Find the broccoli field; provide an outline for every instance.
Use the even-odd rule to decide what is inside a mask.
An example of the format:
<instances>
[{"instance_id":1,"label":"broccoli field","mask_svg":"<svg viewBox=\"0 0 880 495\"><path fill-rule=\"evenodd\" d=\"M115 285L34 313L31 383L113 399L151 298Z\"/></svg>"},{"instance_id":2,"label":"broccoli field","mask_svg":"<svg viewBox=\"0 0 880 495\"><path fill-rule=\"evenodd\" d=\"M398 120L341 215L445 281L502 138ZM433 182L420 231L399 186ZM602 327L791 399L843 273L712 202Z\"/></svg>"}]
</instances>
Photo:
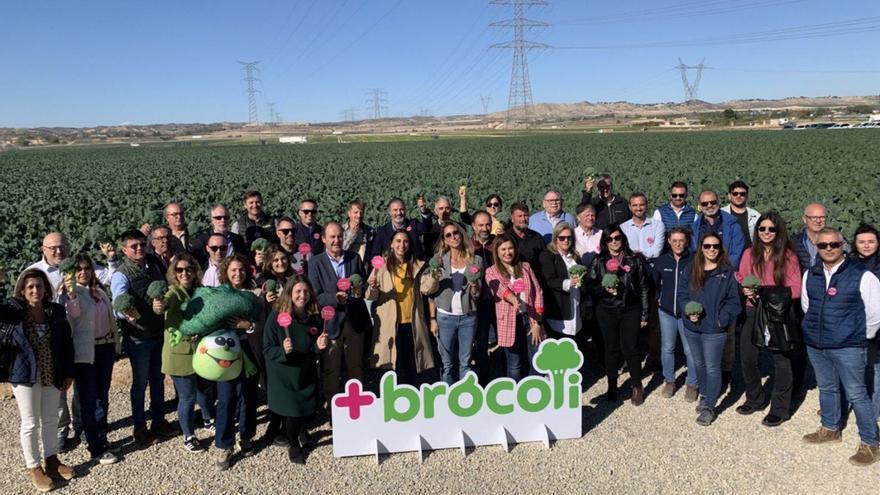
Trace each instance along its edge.
<instances>
[{"instance_id":1,"label":"broccoli field","mask_svg":"<svg viewBox=\"0 0 880 495\"><path fill-rule=\"evenodd\" d=\"M178 200L186 210L191 233L207 228L210 204L225 203L234 218L242 213L242 193L249 188L261 190L269 214L295 214L295 201L311 197L319 200L319 221L343 218L348 199L359 198L367 202L366 221L372 224L385 223L385 203L393 196L403 197L411 208L417 194L423 193L430 200L441 194L455 197L458 185L468 184L470 208L478 207L490 192L500 193L506 206L521 200L539 209L544 188L552 185L562 190L566 210L572 211L580 198L585 171L589 168L614 174L616 193L646 192L651 206L664 203L670 182L679 178L689 183L692 205L702 188L714 189L725 202L728 182L741 178L751 186L750 204L759 210L778 209L794 231L802 229L800 218L805 203L818 200L829 206L829 223L849 235L860 220L878 222L877 199L880 186L880 133L870 130L772 132L762 131L540 135L475 139L445 138L427 141L388 143L176 147L158 146L25 150L0 152L0 262L12 275L40 257L39 244L46 231L59 230L69 235L73 251L96 251L98 239L144 223L161 223L163 204Z\"/></svg>"}]
</instances>

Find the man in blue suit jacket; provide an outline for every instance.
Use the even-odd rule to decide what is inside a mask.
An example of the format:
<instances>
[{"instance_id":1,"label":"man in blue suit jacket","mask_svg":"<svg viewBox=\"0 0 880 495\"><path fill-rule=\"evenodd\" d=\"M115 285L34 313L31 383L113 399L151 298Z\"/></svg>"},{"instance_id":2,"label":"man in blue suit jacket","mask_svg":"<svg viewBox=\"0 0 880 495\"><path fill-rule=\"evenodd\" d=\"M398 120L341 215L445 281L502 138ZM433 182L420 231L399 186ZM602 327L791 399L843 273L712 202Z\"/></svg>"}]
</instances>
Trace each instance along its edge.
<instances>
[{"instance_id":1,"label":"man in blue suit jacket","mask_svg":"<svg viewBox=\"0 0 880 495\"><path fill-rule=\"evenodd\" d=\"M721 210L717 194L712 191L703 191L698 198L701 209L700 215L695 218L691 243L691 253L695 252L699 247L698 243L703 236L709 233L713 233L720 236L726 253L734 270L738 269L740 260L745 248L745 238L735 218L730 214Z\"/></svg>"},{"instance_id":2,"label":"man in blue suit jacket","mask_svg":"<svg viewBox=\"0 0 880 495\"><path fill-rule=\"evenodd\" d=\"M367 251L365 262L369 262L374 256L381 255L389 248L392 237L395 233L402 230L406 232L409 238L411 250L415 259L426 260L425 251L422 245L421 236L426 233L431 232L433 216L427 208L423 199L419 198L418 206L420 213L420 219L406 219L406 207L404 201L399 198L392 198L388 204L389 222L375 230L375 235Z\"/></svg>"},{"instance_id":3,"label":"man in blue suit jacket","mask_svg":"<svg viewBox=\"0 0 880 495\"><path fill-rule=\"evenodd\" d=\"M371 327L370 316L363 298L366 277L364 268L359 256L353 252L343 250L343 228L338 222L330 222L324 227L322 238L325 248L324 252L312 258L309 264L308 277L315 291L318 303L322 308L328 306L335 308L335 317L326 324L328 347L321 352L321 371L325 398L328 403L333 396L340 391L339 381L344 356L348 377L363 381L363 351L365 330ZM361 277L361 283L344 291L339 290L336 283L341 279L351 277L356 274Z\"/></svg>"}]
</instances>

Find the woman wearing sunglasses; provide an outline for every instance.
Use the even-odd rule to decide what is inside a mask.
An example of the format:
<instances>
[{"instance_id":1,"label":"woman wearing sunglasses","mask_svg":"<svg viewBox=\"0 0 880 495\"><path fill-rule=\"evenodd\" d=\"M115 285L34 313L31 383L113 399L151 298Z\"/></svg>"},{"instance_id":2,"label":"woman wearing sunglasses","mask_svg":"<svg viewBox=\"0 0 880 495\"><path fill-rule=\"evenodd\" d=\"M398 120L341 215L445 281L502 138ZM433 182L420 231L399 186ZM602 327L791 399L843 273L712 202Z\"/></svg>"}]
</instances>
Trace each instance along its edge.
<instances>
[{"instance_id":1,"label":"woman wearing sunglasses","mask_svg":"<svg viewBox=\"0 0 880 495\"><path fill-rule=\"evenodd\" d=\"M641 365L637 345L639 329L647 326L649 301L648 275L644 259L631 251L627 239L617 223L603 228L601 251L591 262L588 272L588 284L597 299L595 314L598 325L603 337L605 348L604 356L608 388L604 399L617 402L617 384L620 355L622 354L629 369L631 388L631 403L637 407L644 402L644 391L641 380Z\"/></svg>"},{"instance_id":2,"label":"woman wearing sunglasses","mask_svg":"<svg viewBox=\"0 0 880 495\"><path fill-rule=\"evenodd\" d=\"M481 288L480 275L483 269L483 262L481 257L474 254L472 244L467 240L464 229L455 222L444 222L440 230L441 236L435 248L435 257L440 257L441 263L438 274L439 291L429 299L430 321L430 330L437 339L442 362L442 380L450 385L465 377L471 369L470 364L476 324L477 302Z\"/></svg>"},{"instance_id":3,"label":"woman wearing sunglasses","mask_svg":"<svg viewBox=\"0 0 880 495\"><path fill-rule=\"evenodd\" d=\"M573 275L568 271L574 266L582 264L582 259L575 248L574 230L568 223L560 222L553 230L551 241L546 250L540 253L538 277L545 294L545 317L550 336L554 338L575 337L582 329L581 302L587 299L582 293L585 281L583 276Z\"/></svg>"},{"instance_id":4,"label":"woman wearing sunglasses","mask_svg":"<svg viewBox=\"0 0 880 495\"><path fill-rule=\"evenodd\" d=\"M772 355L774 380L769 412L762 421L763 426L774 427L789 419L791 414L792 376L791 350L778 350L781 343L774 344L772 348L756 345L755 338L764 339L764 334L754 335L753 329L757 313L756 307L760 298L760 290L745 283L742 292L746 298L746 319L740 338L740 355L746 395L746 402L735 409L739 414L748 415L764 407L766 399L761 380L762 375L759 364L762 347L769 350ZM757 220L753 237L755 241L752 247L744 252L736 278L742 282L749 276L758 277L761 287L788 288L791 302L801 298L801 276L799 263L784 222L777 212L771 211L760 216Z\"/></svg>"},{"instance_id":5,"label":"woman wearing sunglasses","mask_svg":"<svg viewBox=\"0 0 880 495\"><path fill-rule=\"evenodd\" d=\"M499 195L493 193L487 197L484 204L485 210L490 214L492 223L490 233L493 235L498 235L504 232L504 224L498 218L498 214L501 210L502 206L502 201ZM467 190L460 190L459 195L460 203L459 212L463 223L470 225L473 223L473 215L467 211Z\"/></svg>"},{"instance_id":6,"label":"woman wearing sunglasses","mask_svg":"<svg viewBox=\"0 0 880 495\"><path fill-rule=\"evenodd\" d=\"M697 408L698 416L696 422L702 426L708 426L718 417L715 408L721 389L721 366L727 335L727 328L737 318L741 311L739 287L720 238L715 234L705 234L698 243L698 249L678 288L678 302L681 313L685 315L684 324L686 337L696 369L699 390L702 396Z\"/></svg>"},{"instance_id":7,"label":"woman wearing sunglasses","mask_svg":"<svg viewBox=\"0 0 880 495\"><path fill-rule=\"evenodd\" d=\"M183 320L183 312L182 305L191 298L197 288L201 286L202 273L196 260L190 254L179 254L172 259L166 274L169 291L164 299L154 299L152 307L155 313L164 314L165 330L162 351L162 373L170 375L178 397L177 414L183 436L184 449L191 452L203 452L205 448L195 436L194 415L195 405L198 401L204 425L209 428L213 426L215 413L214 405L204 391L209 389L209 383L196 375L192 365L192 357L196 347L196 341L187 338L174 345L171 341L171 330L179 328Z\"/></svg>"}]
</instances>

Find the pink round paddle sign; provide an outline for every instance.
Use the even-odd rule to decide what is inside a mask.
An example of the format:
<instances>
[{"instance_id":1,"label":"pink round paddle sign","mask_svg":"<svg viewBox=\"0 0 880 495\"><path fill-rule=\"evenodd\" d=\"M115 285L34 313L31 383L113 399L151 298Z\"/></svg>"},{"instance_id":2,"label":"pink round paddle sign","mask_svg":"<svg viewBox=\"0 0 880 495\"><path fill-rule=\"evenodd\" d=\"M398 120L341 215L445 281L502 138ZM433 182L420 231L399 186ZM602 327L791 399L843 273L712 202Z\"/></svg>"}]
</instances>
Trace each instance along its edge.
<instances>
[{"instance_id":1,"label":"pink round paddle sign","mask_svg":"<svg viewBox=\"0 0 880 495\"><path fill-rule=\"evenodd\" d=\"M374 256L371 260L371 265L373 269L378 270L384 267L385 266L385 262L384 257L376 255L378 256Z\"/></svg>"},{"instance_id":2,"label":"pink round paddle sign","mask_svg":"<svg viewBox=\"0 0 880 495\"><path fill-rule=\"evenodd\" d=\"M620 265L619 259L615 258L610 258L606 263L606 270L609 272L615 272L619 269Z\"/></svg>"},{"instance_id":3,"label":"pink round paddle sign","mask_svg":"<svg viewBox=\"0 0 880 495\"><path fill-rule=\"evenodd\" d=\"M299 244L298 249L298 253L304 256L305 256L311 253L312 251L310 244L304 242L304 243Z\"/></svg>"},{"instance_id":4,"label":"pink round paddle sign","mask_svg":"<svg viewBox=\"0 0 880 495\"><path fill-rule=\"evenodd\" d=\"M332 306L326 306L321 309L321 316L323 320L327 321L331 320L335 317L336 311Z\"/></svg>"},{"instance_id":5,"label":"pink round paddle sign","mask_svg":"<svg viewBox=\"0 0 880 495\"><path fill-rule=\"evenodd\" d=\"M522 279L517 279L512 282L511 288L514 293L519 294L525 291L526 287L525 281Z\"/></svg>"},{"instance_id":6,"label":"pink round paddle sign","mask_svg":"<svg viewBox=\"0 0 880 495\"><path fill-rule=\"evenodd\" d=\"M352 285L351 281L347 278L342 278L337 281L336 286L339 291L344 292L348 291L351 287Z\"/></svg>"},{"instance_id":7,"label":"pink round paddle sign","mask_svg":"<svg viewBox=\"0 0 880 495\"><path fill-rule=\"evenodd\" d=\"M287 312L282 312L277 315L276 321L278 325L284 327L288 327L292 323L292 319L291 315Z\"/></svg>"}]
</instances>

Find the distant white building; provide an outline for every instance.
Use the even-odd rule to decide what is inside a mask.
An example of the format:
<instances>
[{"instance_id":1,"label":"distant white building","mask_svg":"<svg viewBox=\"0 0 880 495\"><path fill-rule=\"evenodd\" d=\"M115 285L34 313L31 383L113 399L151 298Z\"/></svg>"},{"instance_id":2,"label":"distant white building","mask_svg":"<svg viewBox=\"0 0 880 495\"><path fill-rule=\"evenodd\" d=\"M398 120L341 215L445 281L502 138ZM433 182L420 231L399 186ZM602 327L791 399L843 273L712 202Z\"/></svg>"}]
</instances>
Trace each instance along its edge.
<instances>
[{"instance_id":1,"label":"distant white building","mask_svg":"<svg viewBox=\"0 0 880 495\"><path fill-rule=\"evenodd\" d=\"M280 136L279 139L279 143L286 144L304 144L308 143L307 136Z\"/></svg>"}]
</instances>

